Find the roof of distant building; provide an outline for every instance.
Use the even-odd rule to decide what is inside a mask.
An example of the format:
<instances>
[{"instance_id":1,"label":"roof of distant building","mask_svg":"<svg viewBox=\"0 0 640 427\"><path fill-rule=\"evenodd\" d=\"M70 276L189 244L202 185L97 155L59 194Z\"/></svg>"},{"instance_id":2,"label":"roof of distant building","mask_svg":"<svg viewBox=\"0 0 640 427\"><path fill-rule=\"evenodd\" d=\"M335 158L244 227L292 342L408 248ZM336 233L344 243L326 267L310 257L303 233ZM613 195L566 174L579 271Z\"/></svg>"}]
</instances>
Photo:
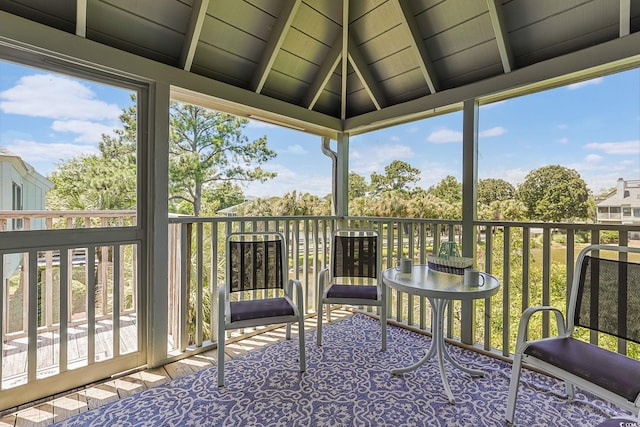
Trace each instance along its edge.
<instances>
[{"instance_id":1,"label":"roof of distant building","mask_svg":"<svg viewBox=\"0 0 640 427\"><path fill-rule=\"evenodd\" d=\"M226 215L230 214L237 213L241 207L245 205L251 201L257 199L257 197L253 196L246 196L243 202L223 209L218 210L216 213L220 215Z\"/></svg>"},{"instance_id":2,"label":"roof of distant building","mask_svg":"<svg viewBox=\"0 0 640 427\"><path fill-rule=\"evenodd\" d=\"M640 180L630 180L624 181L624 185L618 187L613 191L603 200L597 203L597 206L601 207L610 206L621 206L640 207Z\"/></svg>"},{"instance_id":3,"label":"roof of distant building","mask_svg":"<svg viewBox=\"0 0 640 427\"><path fill-rule=\"evenodd\" d=\"M17 169L20 168L24 171L22 173L26 176L30 176L36 179L41 182L43 186L52 188L54 184L43 175L36 171L35 168L28 163L23 160L19 155L13 152L6 147L0 146L0 161L7 161L13 163L13 167Z\"/></svg>"}]
</instances>

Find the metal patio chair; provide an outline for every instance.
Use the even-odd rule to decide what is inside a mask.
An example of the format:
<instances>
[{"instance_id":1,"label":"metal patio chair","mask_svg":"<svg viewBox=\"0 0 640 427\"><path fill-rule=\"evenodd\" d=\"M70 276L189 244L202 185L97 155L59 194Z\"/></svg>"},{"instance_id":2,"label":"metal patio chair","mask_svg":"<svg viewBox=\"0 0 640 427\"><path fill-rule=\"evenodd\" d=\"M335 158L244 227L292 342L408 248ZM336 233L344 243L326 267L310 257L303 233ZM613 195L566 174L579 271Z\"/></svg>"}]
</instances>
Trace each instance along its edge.
<instances>
[{"instance_id":1,"label":"metal patio chair","mask_svg":"<svg viewBox=\"0 0 640 427\"><path fill-rule=\"evenodd\" d=\"M381 336L381 350L386 350L387 321L386 314L386 286L382 283L381 258L381 248L379 234L374 230L348 229L338 229L332 235L331 260L330 267L322 270L319 275L318 282L317 346L322 346L322 318L324 305L337 304L344 304L358 306L375 306L380 307ZM330 321L330 307L327 307L327 320Z\"/></svg>"},{"instance_id":2,"label":"metal patio chair","mask_svg":"<svg viewBox=\"0 0 640 427\"><path fill-rule=\"evenodd\" d=\"M568 398L574 398L574 385L630 411L637 417L640 413L640 361L575 338L576 326L594 333L603 333L640 344L640 264L628 260L631 253L640 253L640 248L620 246L592 245L582 250L578 256L571 291L566 322L561 311L553 307L530 307L523 312L519 327L510 383L506 414L507 423L513 423L522 363L542 370L564 381ZM527 341L528 324L532 315L541 311L555 313L558 336ZM617 254L617 259L600 257L604 252Z\"/></svg>"},{"instance_id":3,"label":"metal patio chair","mask_svg":"<svg viewBox=\"0 0 640 427\"><path fill-rule=\"evenodd\" d=\"M305 372L306 366L304 332L304 309L302 289L299 281L288 279L288 271L287 254L284 236L276 232L259 232L257 233L233 233L228 236L226 242L226 283L219 285L218 314L218 346L217 350L218 386L224 386L224 357L225 331L241 328L286 323L286 338L291 339L291 323L298 322L299 351L299 360L300 372ZM296 290L296 303L293 302L293 286Z\"/></svg>"}]
</instances>

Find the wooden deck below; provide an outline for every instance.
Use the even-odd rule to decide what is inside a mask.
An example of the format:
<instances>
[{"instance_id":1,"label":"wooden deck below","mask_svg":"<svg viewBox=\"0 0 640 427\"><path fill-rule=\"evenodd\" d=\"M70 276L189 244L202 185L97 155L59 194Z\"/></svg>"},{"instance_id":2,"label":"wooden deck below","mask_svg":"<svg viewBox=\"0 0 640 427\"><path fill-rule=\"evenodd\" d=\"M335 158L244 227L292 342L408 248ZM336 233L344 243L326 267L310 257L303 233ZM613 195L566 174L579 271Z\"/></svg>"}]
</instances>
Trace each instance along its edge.
<instances>
[{"instance_id":1,"label":"wooden deck below","mask_svg":"<svg viewBox=\"0 0 640 427\"><path fill-rule=\"evenodd\" d=\"M4 391L27 382L27 364L28 354L27 349L28 337L13 338L2 344L2 383ZM59 370L60 335L57 330L38 333L37 354L37 377L42 378L57 374ZM86 324L82 324L68 328L67 351L67 366L69 370L87 365L87 343L88 329ZM112 320L98 320L95 327L95 355L96 361L112 358L114 353ZM134 313L133 315L121 316L119 332L120 336L119 354L125 354L137 351L138 345L137 319Z\"/></svg>"}]
</instances>

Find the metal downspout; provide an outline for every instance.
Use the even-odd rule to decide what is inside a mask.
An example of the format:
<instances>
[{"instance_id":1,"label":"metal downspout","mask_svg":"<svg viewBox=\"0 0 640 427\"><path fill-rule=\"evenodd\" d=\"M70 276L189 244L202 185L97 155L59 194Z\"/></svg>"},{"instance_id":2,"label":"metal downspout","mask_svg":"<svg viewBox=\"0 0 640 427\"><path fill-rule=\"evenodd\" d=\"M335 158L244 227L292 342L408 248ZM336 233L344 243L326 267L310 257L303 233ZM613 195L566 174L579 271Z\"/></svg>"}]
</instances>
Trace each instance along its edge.
<instances>
[{"instance_id":1,"label":"metal downspout","mask_svg":"<svg viewBox=\"0 0 640 427\"><path fill-rule=\"evenodd\" d=\"M332 214L336 216L337 196L338 185L337 178L337 153L330 148L330 137L322 137L321 149L323 153L331 159L332 165Z\"/></svg>"}]
</instances>

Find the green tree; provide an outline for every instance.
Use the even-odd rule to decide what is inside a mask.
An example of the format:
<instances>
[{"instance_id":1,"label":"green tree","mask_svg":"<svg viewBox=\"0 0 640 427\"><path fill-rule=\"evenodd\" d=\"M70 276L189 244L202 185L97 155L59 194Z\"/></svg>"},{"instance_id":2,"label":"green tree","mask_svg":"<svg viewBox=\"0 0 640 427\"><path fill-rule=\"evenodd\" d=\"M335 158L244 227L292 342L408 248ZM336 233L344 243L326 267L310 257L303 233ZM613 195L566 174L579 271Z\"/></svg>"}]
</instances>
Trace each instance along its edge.
<instances>
[{"instance_id":1,"label":"green tree","mask_svg":"<svg viewBox=\"0 0 640 427\"><path fill-rule=\"evenodd\" d=\"M517 198L525 205L530 219L548 222L560 222L565 220L584 219L588 218L589 208L589 192L586 184L577 171L558 165L552 165L539 168L530 172L517 190Z\"/></svg>"},{"instance_id":2,"label":"green tree","mask_svg":"<svg viewBox=\"0 0 640 427\"><path fill-rule=\"evenodd\" d=\"M266 145L266 136L250 143L241 133L248 120L190 105L172 103L170 114L171 133L170 150L170 210L174 212L199 215L202 211L211 215L220 209L240 203L245 199L237 181L265 180L276 175L262 170L259 165L276 156ZM136 205L136 185L137 111L134 96L131 105L124 109L119 118L123 128L114 130L114 136L104 135L99 143L97 154L83 155L62 161L49 177L55 186L47 197L47 205L54 209L105 210L134 209Z\"/></svg>"},{"instance_id":3,"label":"green tree","mask_svg":"<svg viewBox=\"0 0 640 427\"><path fill-rule=\"evenodd\" d=\"M487 205L480 205L478 209L478 218L482 220L520 221L526 220L526 208L521 201L513 199L508 199L506 200L499 200L493 201Z\"/></svg>"},{"instance_id":4,"label":"green tree","mask_svg":"<svg viewBox=\"0 0 640 427\"><path fill-rule=\"evenodd\" d=\"M320 197L307 193L299 193L295 190L280 197L274 197L267 199L259 199L253 200L243 207L242 214L246 216L315 216L330 215L331 207L331 197Z\"/></svg>"},{"instance_id":5,"label":"green tree","mask_svg":"<svg viewBox=\"0 0 640 427\"><path fill-rule=\"evenodd\" d=\"M115 136L103 135L98 145L98 154L82 155L61 161L48 178L54 183L54 187L47 195L47 205L50 209L61 210L113 210L136 209L136 143L137 139L136 124L136 108L134 104L124 109L119 118L123 127L114 131ZM136 101L134 96L131 101Z\"/></svg>"},{"instance_id":6,"label":"green tree","mask_svg":"<svg viewBox=\"0 0 640 427\"><path fill-rule=\"evenodd\" d=\"M349 206L349 212L351 216L380 216L372 202L370 198L365 196L361 196L363 197L358 197L350 201Z\"/></svg>"},{"instance_id":7,"label":"green tree","mask_svg":"<svg viewBox=\"0 0 640 427\"><path fill-rule=\"evenodd\" d=\"M202 195L203 204L200 215L212 216L216 214L219 210L234 206L244 202L244 194L242 190L237 184L229 182L223 182L223 183L211 186L203 190ZM193 214L193 205L189 202L180 199L179 203L170 205L170 211L173 212L188 215Z\"/></svg>"},{"instance_id":8,"label":"green tree","mask_svg":"<svg viewBox=\"0 0 640 427\"><path fill-rule=\"evenodd\" d=\"M409 195L406 191L398 190L390 190L384 192L374 199L373 203L372 203L377 216L390 217L407 217L408 212L407 208L408 208Z\"/></svg>"},{"instance_id":9,"label":"green tree","mask_svg":"<svg viewBox=\"0 0 640 427\"><path fill-rule=\"evenodd\" d=\"M243 205L239 215L244 216L274 216L275 201L279 198L275 197L270 199L266 198L259 198L251 200L247 204Z\"/></svg>"},{"instance_id":10,"label":"green tree","mask_svg":"<svg viewBox=\"0 0 640 427\"><path fill-rule=\"evenodd\" d=\"M408 216L415 218L419 218L440 219L452 216L445 213L453 207L439 198L422 190L423 191L417 191L408 202L407 210L408 212ZM453 218L457 218L454 215Z\"/></svg>"},{"instance_id":11,"label":"green tree","mask_svg":"<svg viewBox=\"0 0 640 427\"><path fill-rule=\"evenodd\" d=\"M275 177L275 173L265 171L258 166L275 157L276 153L268 148L266 136L250 142L242 133L242 129L249 123L247 119L193 105L172 102L170 108L170 134L169 149L170 153L169 166L170 181L169 196L171 201L185 201L193 207L192 214L199 216L202 208L203 195L207 190L214 191L217 186L225 182L252 181L263 181Z\"/></svg>"},{"instance_id":12,"label":"green tree","mask_svg":"<svg viewBox=\"0 0 640 427\"><path fill-rule=\"evenodd\" d=\"M458 182L456 178L450 175L442 179L437 185L429 187L427 193L444 201L452 204L457 203L461 203L462 199L462 183Z\"/></svg>"},{"instance_id":13,"label":"green tree","mask_svg":"<svg viewBox=\"0 0 640 427\"><path fill-rule=\"evenodd\" d=\"M502 179L490 178L486 179L483 179L478 182L477 195L477 203L488 205L492 202L497 201L503 201L513 199L516 197L516 190L514 186L508 182Z\"/></svg>"},{"instance_id":14,"label":"green tree","mask_svg":"<svg viewBox=\"0 0 640 427\"><path fill-rule=\"evenodd\" d=\"M386 166L384 175L375 173L371 174L370 179L371 191L375 196L387 191L399 191L408 193L411 185L416 184L420 178L420 170L411 166L409 163L399 160L395 160Z\"/></svg>"},{"instance_id":15,"label":"green tree","mask_svg":"<svg viewBox=\"0 0 640 427\"><path fill-rule=\"evenodd\" d=\"M353 200L359 197L364 197L367 193L369 189L369 186L366 181L365 177L355 172L351 171L348 178L349 182L348 194L349 200Z\"/></svg>"}]
</instances>

